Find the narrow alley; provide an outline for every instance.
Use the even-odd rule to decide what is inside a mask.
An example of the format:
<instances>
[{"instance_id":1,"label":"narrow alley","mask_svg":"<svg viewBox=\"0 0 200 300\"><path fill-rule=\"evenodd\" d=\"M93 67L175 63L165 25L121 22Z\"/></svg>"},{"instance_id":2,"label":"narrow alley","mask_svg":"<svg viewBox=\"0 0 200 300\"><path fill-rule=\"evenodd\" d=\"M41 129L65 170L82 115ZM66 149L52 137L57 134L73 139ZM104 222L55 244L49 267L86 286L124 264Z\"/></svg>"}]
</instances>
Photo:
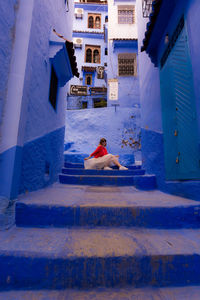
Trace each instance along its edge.
<instances>
[{"instance_id":1,"label":"narrow alley","mask_svg":"<svg viewBox=\"0 0 200 300\"><path fill-rule=\"evenodd\" d=\"M200 300L200 94L199 18L200 10L200 0L9 0L0 2L0 228L0 300L154 300Z\"/></svg>"}]
</instances>

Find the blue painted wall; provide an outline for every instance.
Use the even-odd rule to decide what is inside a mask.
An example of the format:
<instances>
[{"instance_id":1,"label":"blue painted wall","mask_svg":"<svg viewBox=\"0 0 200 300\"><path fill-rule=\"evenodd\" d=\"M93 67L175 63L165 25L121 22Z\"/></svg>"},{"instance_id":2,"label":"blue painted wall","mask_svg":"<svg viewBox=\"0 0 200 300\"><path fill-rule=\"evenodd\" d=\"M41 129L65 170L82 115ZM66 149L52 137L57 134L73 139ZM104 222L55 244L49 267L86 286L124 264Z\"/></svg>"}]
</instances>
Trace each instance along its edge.
<instances>
[{"instance_id":1,"label":"blue painted wall","mask_svg":"<svg viewBox=\"0 0 200 300\"><path fill-rule=\"evenodd\" d=\"M49 93L50 75L51 66L48 58L49 48L49 37L52 26L59 33L60 33L70 40L72 39L71 19L73 11L73 6L69 7L70 13L66 13L64 1L54 2L56 1L40 1L36 0L34 6L32 27L30 39L29 54L26 75L27 80L24 89L24 96L28 101L26 129L24 139L24 145L22 153L22 170L20 188L20 192L27 190L34 190L40 188L57 180L57 176L60 171L63 161L64 127L65 122L64 115L65 102L64 96L68 87L59 88L58 93L58 97L56 110L55 111L48 100ZM49 175L45 174L45 164L49 164Z\"/></svg>"},{"instance_id":2,"label":"blue painted wall","mask_svg":"<svg viewBox=\"0 0 200 300\"><path fill-rule=\"evenodd\" d=\"M109 100L109 89L108 92L108 106L110 106L114 103L116 103L120 105L120 107L129 107L138 106L140 102L139 85L139 75L135 76L125 76L127 77L118 76L118 54L121 53L136 53L136 55L138 51L137 40L136 40L127 45L125 41L121 41L121 43L120 47L116 47L114 46L114 42L109 42L109 46L108 47L109 51L108 56L109 54L108 67L108 80L110 79L117 78L118 80L118 101L115 101ZM139 65L137 62L137 74L139 74Z\"/></svg>"},{"instance_id":3,"label":"blue painted wall","mask_svg":"<svg viewBox=\"0 0 200 300\"><path fill-rule=\"evenodd\" d=\"M82 48L76 48L75 51L78 67L80 75L80 78L72 78L69 83L69 85L86 85L85 81L85 77L86 73L82 71L82 66L89 66L93 67L104 66L104 63L107 63L108 57L105 53L105 48L107 48L107 42L104 38L104 33L105 17L108 15L107 10L108 10L107 5L97 4L89 4L75 3L75 8L82 8L84 12L82 18L76 18L74 14L73 19L73 38L83 38ZM85 45L97 45L101 47L101 54L100 63L85 63ZM88 102L88 108L93 108L93 96L82 97L72 96L68 95L67 100L67 109L77 109L81 108L82 101ZM97 29L88 28L88 13L96 13L101 14L101 28ZM106 75L104 79L97 79L97 72L93 72L93 77L92 86L99 87L106 87L107 84ZM107 98L107 94L100 97ZM69 95L69 89L68 92Z\"/></svg>"},{"instance_id":4,"label":"blue painted wall","mask_svg":"<svg viewBox=\"0 0 200 300\"><path fill-rule=\"evenodd\" d=\"M76 156L81 154L85 154L85 157L92 153L96 148L101 137L105 137L107 140L107 148L109 153L115 154L119 154L121 163L128 165L134 163L134 160L139 161L141 160L140 151L141 140L140 123L140 108L121 108L116 110L112 107L108 107L106 108L92 109L82 110L66 111L66 125L65 140L66 154L68 154Z\"/></svg>"},{"instance_id":5,"label":"blue painted wall","mask_svg":"<svg viewBox=\"0 0 200 300\"><path fill-rule=\"evenodd\" d=\"M9 73L10 65L12 56L13 42L14 44L15 35L16 15L18 7L18 0L9 0L7 1L1 1L0 4L0 67L1 65L0 72L0 79L1 77L0 84L0 129L1 131L1 126L3 110L4 105L7 92L7 88Z\"/></svg>"},{"instance_id":6,"label":"blue painted wall","mask_svg":"<svg viewBox=\"0 0 200 300\"><path fill-rule=\"evenodd\" d=\"M49 101L49 93L51 70L51 65L49 57L50 48L49 41L52 28L69 40L72 40L72 31L73 1L69 1L68 5L63 1L46 0L42 1L36 0L30 1L30 5L26 5L26 1L23 0L19 2L20 14L17 16L18 22L15 29L13 24L15 23L15 5L18 1L9 1L9 4L3 6L2 14L7 8L7 15L8 24L1 23L3 29L10 30L12 34L8 34L9 38L7 48L9 49L8 54L8 62L14 56L11 66L13 74L16 67L24 66L24 74L17 76L20 82L21 90L17 90L17 110L13 111L12 117L13 127L17 128L11 132L11 136L5 134L5 127L4 129L3 146L5 150L1 150L0 165L0 171L2 177L0 185L0 194L10 198L16 198L19 192L41 188L55 181L61 168L63 161L65 114L64 116L65 105L65 96L67 92L67 85L58 89L56 110L55 111ZM20 38L27 46L27 55L21 56L18 64L17 58L21 54L16 52L17 47L15 45L20 44ZM5 125L10 122L9 108L7 105L7 109L4 119ZM15 92L9 89L9 97L14 101ZM20 30L29 26L31 31L27 30L23 36ZM9 77L8 64L2 71ZM28 18L27 11L29 9L30 16ZM7 185L4 184L4 180L7 180ZM14 41L13 51L11 46ZM16 34L16 40L13 40ZM9 88L6 86L5 90Z\"/></svg>"},{"instance_id":7,"label":"blue painted wall","mask_svg":"<svg viewBox=\"0 0 200 300\"><path fill-rule=\"evenodd\" d=\"M155 173L157 176L158 187L164 191L199 200L200 185L200 181L165 181L165 175L164 154L162 121L160 87L160 79L159 68L156 68L151 62L147 54L143 52L139 52L140 76L141 115L142 121L142 154L143 164L148 173ZM155 39L157 36L157 51L158 61L161 56L165 47L164 40L166 33L171 34L176 27L178 21L183 13L184 12L186 23L186 28L188 32L188 40L190 51L193 70L194 82L195 97L198 119L198 125L200 121L199 115L200 87L199 77L200 79L200 58L197 50L200 45L198 30L200 7L200 2L196 0L194 1L177 1L173 13L170 18L166 21L167 25L165 29L162 33L162 39L155 34ZM137 9L138 15L139 41L139 48L140 50L146 29L146 24L149 20L142 17L142 6L141 1L138 1ZM163 1L167 7L167 1ZM166 10L162 13L165 14Z\"/></svg>"}]
</instances>

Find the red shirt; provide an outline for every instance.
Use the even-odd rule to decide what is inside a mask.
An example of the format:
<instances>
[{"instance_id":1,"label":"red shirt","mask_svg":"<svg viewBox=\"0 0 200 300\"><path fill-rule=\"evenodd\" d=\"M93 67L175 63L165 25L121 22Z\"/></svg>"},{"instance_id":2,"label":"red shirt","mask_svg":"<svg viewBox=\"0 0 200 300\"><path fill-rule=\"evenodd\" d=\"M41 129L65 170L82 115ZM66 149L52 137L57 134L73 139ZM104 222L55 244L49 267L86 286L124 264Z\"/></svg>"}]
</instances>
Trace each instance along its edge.
<instances>
[{"instance_id":1,"label":"red shirt","mask_svg":"<svg viewBox=\"0 0 200 300\"><path fill-rule=\"evenodd\" d=\"M107 152L106 148L101 145L99 145L96 149L90 156L94 156L96 158L101 157L109 153Z\"/></svg>"}]
</instances>

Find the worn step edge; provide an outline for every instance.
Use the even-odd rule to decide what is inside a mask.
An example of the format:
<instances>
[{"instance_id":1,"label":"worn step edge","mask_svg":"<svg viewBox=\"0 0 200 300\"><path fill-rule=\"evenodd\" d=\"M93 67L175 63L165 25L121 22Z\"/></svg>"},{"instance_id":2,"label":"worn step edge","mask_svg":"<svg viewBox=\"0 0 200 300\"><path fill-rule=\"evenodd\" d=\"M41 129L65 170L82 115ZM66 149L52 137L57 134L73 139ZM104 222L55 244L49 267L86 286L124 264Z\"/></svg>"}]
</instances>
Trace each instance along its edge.
<instances>
[{"instance_id":1,"label":"worn step edge","mask_svg":"<svg viewBox=\"0 0 200 300\"><path fill-rule=\"evenodd\" d=\"M145 170L140 169L124 170L119 170L115 169L111 170L92 170L86 169L88 170L76 168L62 168L62 172L63 174L74 175L96 175L115 176L124 176L139 175L143 175L145 174Z\"/></svg>"},{"instance_id":2,"label":"worn step edge","mask_svg":"<svg viewBox=\"0 0 200 300\"><path fill-rule=\"evenodd\" d=\"M126 186L130 186L134 185L136 188L144 190L152 190L157 188L156 179L155 175L143 175L121 176L112 176L98 175L100 176L94 175L74 175L60 174L59 177L60 183L65 184L87 185L97 185L95 186L104 185Z\"/></svg>"},{"instance_id":3,"label":"worn step edge","mask_svg":"<svg viewBox=\"0 0 200 300\"><path fill-rule=\"evenodd\" d=\"M60 183L66 184L87 185L97 185L95 186L103 185L107 185L124 186L128 186L133 185L133 176L112 176L98 175L100 176L94 175L72 175L60 174L59 177Z\"/></svg>"},{"instance_id":4,"label":"worn step edge","mask_svg":"<svg viewBox=\"0 0 200 300\"><path fill-rule=\"evenodd\" d=\"M52 226L56 227L77 226L105 226L114 227L121 226L153 228L200 228L200 213L199 206L186 206L164 207L155 207L149 206L145 207L139 206L119 206L115 207L111 206L93 206L89 204L83 206L79 205L63 206L59 206L39 204L26 204L22 202L16 202L16 210L15 221L17 226L38 227L47 227Z\"/></svg>"},{"instance_id":5,"label":"worn step edge","mask_svg":"<svg viewBox=\"0 0 200 300\"><path fill-rule=\"evenodd\" d=\"M199 229L197 232L184 230L179 232L175 231L147 231L107 230L79 231L44 229L16 229L6 233L4 238L0 237L1 242L0 251L0 266L1 272L0 283L1 289L6 288L48 288L53 289L78 287L85 288L100 286L110 287L131 285L136 287L147 286L156 286L185 285L200 284L200 270ZM23 244L19 244L23 239Z\"/></svg>"},{"instance_id":6,"label":"worn step edge","mask_svg":"<svg viewBox=\"0 0 200 300\"><path fill-rule=\"evenodd\" d=\"M0 300L15 300L13 299L22 300L42 300L46 299L51 300L87 300L91 299L100 300L107 300L105 299L114 300L131 300L135 299L142 300L156 300L160 299L165 300L199 300L200 290L200 286L188 286L184 287L178 287L152 288L148 287L142 288L134 288L130 287L122 288L100 288L85 290L72 289L56 290L34 290L24 291L26 290L18 291L8 291L0 292Z\"/></svg>"}]
</instances>

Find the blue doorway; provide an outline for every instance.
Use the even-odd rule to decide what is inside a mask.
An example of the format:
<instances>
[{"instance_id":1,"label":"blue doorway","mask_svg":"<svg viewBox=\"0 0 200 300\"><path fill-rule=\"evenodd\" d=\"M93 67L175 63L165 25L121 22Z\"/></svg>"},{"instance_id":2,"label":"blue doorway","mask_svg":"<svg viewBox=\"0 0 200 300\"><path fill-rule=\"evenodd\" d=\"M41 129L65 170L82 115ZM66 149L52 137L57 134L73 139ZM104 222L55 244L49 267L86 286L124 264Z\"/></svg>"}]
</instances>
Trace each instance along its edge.
<instances>
[{"instance_id":1,"label":"blue doorway","mask_svg":"<svg viewBox=\"0 0 200 300\"><path fill-rule=\"evenodd\" d=\"M177 26L172 43L165 52L161 61L160 79L161 85L162 112L163 124L165 163L166 180L175 180L200 179L200 160L198 142L198 134L196 112L195 97L194 93L192 68L188 43L187 33L183 18L178 26Z\"/></svg>"}]
</instances>

